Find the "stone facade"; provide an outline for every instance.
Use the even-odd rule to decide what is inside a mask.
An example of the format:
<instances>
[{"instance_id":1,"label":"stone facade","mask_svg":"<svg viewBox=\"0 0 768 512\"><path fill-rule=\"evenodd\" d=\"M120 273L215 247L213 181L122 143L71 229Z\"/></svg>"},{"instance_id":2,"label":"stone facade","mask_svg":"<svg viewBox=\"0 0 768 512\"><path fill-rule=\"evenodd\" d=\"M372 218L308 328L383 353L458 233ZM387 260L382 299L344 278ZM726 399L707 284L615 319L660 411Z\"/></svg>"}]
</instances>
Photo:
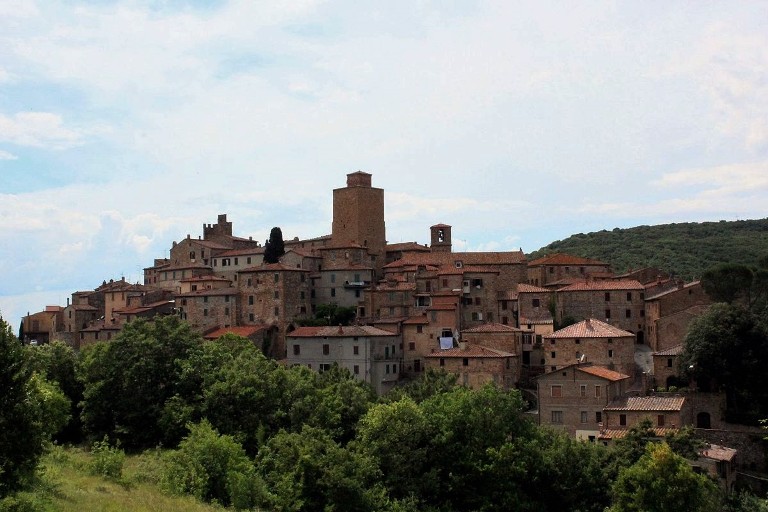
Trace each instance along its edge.
<instances>
[{"instance_id":1,"label":"stone facade","mask_svg":"<svg viewBox=\"0 0 768 512\"><path fill-rule=\"evenodd\" d=\"M646 331L649 346L654 350L659 351L668 349L682 343L690 321L705 312L708 306L712 301L705 293L699 281L685 285L681 283L670 289L646 298L645 307Z\"/></svg>"},{"instance_id":2,"label":"stone facade","mask_svg":"<svg viewBox=\"0 0 768 512\"><path fill-rule=\"evenodd\" d=\"M331 326L329 327L301 327L290 333L287 338L288 353L286 362L290 365L304 365L318 372L328 371L335 364L350 371L354 377L370 384L378 394L383 394L390 390L398 380L401 367L400 336L371 326Z\"/></svg>"},{"instance_id":3,"label":"stone facade","mask_svg":"<svg viewBox=\"0 0 768 512\"><path fill-rule=\"evenodd\" d=\"M581 360L612 369L632 377L635 373L634 351L635 339L631 332L624 331L604 322L594 319L587 319L583 321L552 333L543 337L544 366L550 370L573 364Z\"/></svg>"},{"instance_id":4,"label":"stone facade","mask_svg":"<svg viewBox=\"0 0 768 512\"><path fill-rule=\"evenodd\" d=\"M606 263L591 259L574 256L566 254L556 253L532 261L527 264L527 284L543 287L555 283L566 282L570 280L583 280L590 276L610 274L610 266Z\"/></svg>"},{"instance_id":5,"label":"stone facade","mask_svg":"<svg viewBox=\"0 0 768 512\"><path fill-rule=\"evenodd\" d=\"M461 342L459 347L437 351L425 356L426 367L430 369L443 370L448 373L457 375L459 384L476 389L489 383L493 383L503 389L512 389L519 379L520 371L519 356L511 353L465 342Z\"/></svg>"},{"instance_id":6,"label":"stone facade","mask_svg":"<svg viewBox=\"0 0 768 512\"><path fill-rule=\"evenodd\" d=\"M611 401L623 395L629 384L630 377L606 368L587 363L585 364L574 364L543 374L537 378L539 409L539 421L541 425L546 425L566 431L572 436L587 440L596 441L605 420L603 409Z\"/></svg>"},{"instance_id":7,"label":"stone facade","mask_svg":"<svg viewBox=\"0 0 768 512\"><path fill-rule=\"evenodd\" d=\"M644 342L645 313L645 297L643 285L636 281L615 280L609 281L592 280L578 282L556 290L556 322L561 323L565 317L570 317L578 321L588 318L598 318L618 328L636 335L638 343Z\"/></svg>"}]
</instances>

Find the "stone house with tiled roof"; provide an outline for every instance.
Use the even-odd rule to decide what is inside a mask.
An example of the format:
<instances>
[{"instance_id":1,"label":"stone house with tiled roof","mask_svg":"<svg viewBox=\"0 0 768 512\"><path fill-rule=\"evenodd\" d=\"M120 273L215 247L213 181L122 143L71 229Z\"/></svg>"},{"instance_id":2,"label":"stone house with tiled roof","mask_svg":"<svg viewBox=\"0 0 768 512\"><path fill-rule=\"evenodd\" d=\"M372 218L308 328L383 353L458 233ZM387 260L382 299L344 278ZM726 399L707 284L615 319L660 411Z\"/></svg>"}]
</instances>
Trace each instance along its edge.
<instances>
[{"instance_id":1,"label":"stone house with tiled roof","mask_svg":"<svg viewBox=\"0 0 768 512\"><path fill-rule=\"evenodd\" d=\"M683 351L683 345L681 344L663 351L657 351L652 354L653 360L653 378L655 387L660 387L667 388L673 385L678 387L681 383L679 376L680 371L678 365L679 357Z\"/></svg>"},{"instance_id":2,"label":"stone house with tiled roof","mask_svg":"<svg viewBox=\"0 0 768 512\"><path fill-rule=\"evenodd\" d=\"M238 289L232 286L212 288L204 288L189 292L175 294L176 306L179 316L190 324L195 329L205 332L222 327L229 327L237 324L238 301L239 295Z\"/></svg>"},{"instance_id":3,"label":"stone house with tiled roof","mask_svg":"<svg viewBox=\"0 0 768 512\"><path fill-rule=\"evenodd\" d=\"M645 339L644 333L645 321L645 288L638 281L630 280L584 280L559 289L555 292L556 302L556 314L555 323L561 323L567 316L577 321L589 318L596 318L634 334L638 343L643 343Z\"/></svg>"},{"instance_id":4,"label":"stone house with tiled roof","mask_svg":"<svg viewBox=\"0 0 768 512\"><path fill-rule=\"evenodd\" d=\"M633 334L596 319L589 318L559 330L543 337L543 354L545 361L543 365L551 371L580 361L584 361L609 368L630 376L635 375L635 362L634 358L635 344L635 338Z\"/></svg>"},{"instance_id":5,"label":"stone house with tiled roof","mask_svg":"<svg viewBox=\"0 0 768 512\"><path fill-rule=\"evenodd\" d=\"M335 364L350 371L354 377L370 384L378 394L383 394L390 390L399 379L401 367L401 336L372 326L329 326L325 327L299 327L287 335L288 354L286 362L290 365L303 365L321 373L330 369Z\"/></svg>"},{"instance_id":6,"label":"stone house with tiled roof","mask_svg":"<svg viewBox=\"0 0 768 512\"><path fill-rule=\"evenodd\" d=\"M568 279L582 279L599 274L605 276L612 275L609 264L597 260L560 253L555 253L527 262L527 284L543 287L555 282L559 282Z\"/></svg>"},{"instance_id":7,"label":"stone house with tiled roof","mask_svg":"<svg viewBox=\"0 0 768 512\"><path fill-rule=\"evenodd\" d=\"M512 389L519 379L520 371L520 357L513 353L472 343L461 342L459 347L444 349L426 355L425 360L427 369L443 370L450 374L457 375L459 384L476 389L481 387L488 383L493 383L503 389Z\"/></svg>"},{"instance_id":8,"label":"stone house with tiled roof","mask_svg":"<svg viewBox=\"0 0 768 512\"><path fill-rule=\"evenodd\" d=\"M646 295L645 306L646 337L651 348L658 351L667 349L682 343L690 321L704 313L712 302L698 280L687 284L679 283L673 288L651 295Z\"/></svg>"},{"instance_id":9,"label":"stone house with tiled roof","mask_svg":"<svg viewBox=\"0 0 768 512\"><path fill-rule=\"evenodd\" d=\"M544 374L537 377L538 415L540 424L560 429L580 439L593 441L597 439L605 421L603 409L608 403L624 394L630 385L630 376L607 368L589 363L574 363Z\"/></svg>"},{"instance_id":10,"label":"stone house with tiled roof","mask_svg":"<svg viewBox=\"0 0 768 512\"><path fill-rule=\"evenodd\" d=\"M622 429L628 429L648 418L651 422L653 427L662 428L678 429L684 426L693 425L690 408L684 396L623 396L615 399L604 407L604 428L609 430Z\"/></svg>"}]
</instances>

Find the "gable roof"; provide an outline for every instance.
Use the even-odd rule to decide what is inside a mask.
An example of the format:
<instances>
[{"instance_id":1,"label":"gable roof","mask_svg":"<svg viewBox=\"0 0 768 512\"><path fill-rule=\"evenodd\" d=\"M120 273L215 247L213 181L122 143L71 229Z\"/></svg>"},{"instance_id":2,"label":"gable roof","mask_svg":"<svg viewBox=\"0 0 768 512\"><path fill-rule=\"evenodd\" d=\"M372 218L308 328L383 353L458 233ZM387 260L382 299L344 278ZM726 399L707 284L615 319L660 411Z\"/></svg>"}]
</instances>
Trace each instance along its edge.
<instances>
[{"instance_id":1,"label":"gable roof","mask_svg":"<svg viewBox=\"0 0 768 512\"><path fill-rule=\"evenodd\" d=\"M599 320L598 319L587 319L544 336L544 338L550 339L569 338L604 338L627 337L634 337L634 334Z\"/></svg>"},{"instance_id":2,"label":"gable roof","mask_svg":"<svg viewBox=\"0 0 768 512\"><path fill-rule=\"evenodd\" d=\"M481 325L460 331L464 333L513 333L522 331L521 329L511 326L499 323L486 323Z\"/></svg>"},{"instance_id":3,"label":"gable roof","mask_svg":"<svg viewBox=\"0 0 768 512\"><path fill-rule=\"evenodd\" d=\"M684 404L686 398L679 396L645 396L641 397L622 397L615 400L604 407L604 410L617 411L680 411Z\"/></svg>"},{"instance_id":4,"label":"gable roof","mask_svg":"<svg viewBox=\"0 0 768 512\"><path fill-rule=\"evenodd\" d=\"M546 265L572 265L576 266L581 265L591 265L608 266L608 264L598 260L581 257L563 253L554 253L533 260L528 263L528 267Z\"/></svg>"},{"instance_id":5,"label":"gable roof","mask_svg":"<svg viewBox=\"0 0 768 512\"><path fill-rule=\"evenodd\" d=\"M329 337L358 337L381 336L397 336L393 332L366 325L359 326L307 326L299 327L286 335L290 338L306 338Z\"/></svg>"},{"instance_id":6,"label":"gable roof","mask_svg":"<svg viewBox=\"0 0 768 512\"><path fill-rule=\"evenodd\" d=\"M517 288L517 293L552 293L551 289L544 288L524 283L518 283Z\"/></svg>"},{"instance_id":7,"label":"gable roof","mask_svg":"<svg viewBox=\"0 0 768 512\"><path fill-rule=\"evenodd\" d=\"M640 290L644 291L645 287L638 281L634 280L582 280L559 289L558 292L579 291L601 291L624 290Z\"/></svg>"},{"instance_id":8,"label":"gable roof","mask_svg":"<svg viewBox=\"0 0 768 512\"><path fill-rule=\"evenodd\" d=\"M665 350L656 352L651 355L656 356L677 356L682 354L683 350L683 344L680 344Z\"/></svg>"},{"instance_id":9,"label":"gable roof","mask_svg":"<svg viewBox=\"0 0 768 512\"><path fill-rule=\"evenodd\" d=\"M425 356L427 358L499 358L516 357L515 354L499 350L493 349L481 345L469 344L464 348L454 348L436 351Z\"/></svg>"},{"instance_id":10,"label":"gable roof","mask_svg":"<svg viewBox=\"0 0 768 512\"><path fill-rule=\"evenodd\" d=\"M219 328L203 336L206 340L215 340L222 336L229 333L246 338L252 335L268 328L268 325L255 325L251 326L235 326Z\"/></svg>"},{"instance_id":11,"label":"gable roof","mask_svg":"<svg viewBox=\"0 0 768 512\"><path fill-rule=\"evenodd\" d=\"M609 369L601 366L589 365L591 366L578 365L576 369L582 372L609 380L614 382L630 378L630 376Z\"/></svg>"}]
</instances>

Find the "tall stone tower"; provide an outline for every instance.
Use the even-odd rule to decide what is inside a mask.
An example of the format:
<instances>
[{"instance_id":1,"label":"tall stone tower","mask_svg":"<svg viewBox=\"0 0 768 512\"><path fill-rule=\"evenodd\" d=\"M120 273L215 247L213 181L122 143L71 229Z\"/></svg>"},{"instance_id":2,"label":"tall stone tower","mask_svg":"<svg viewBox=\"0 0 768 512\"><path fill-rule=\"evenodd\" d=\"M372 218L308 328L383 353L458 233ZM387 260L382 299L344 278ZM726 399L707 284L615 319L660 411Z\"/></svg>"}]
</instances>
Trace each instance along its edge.
<instances>
[{"instance_id":1,"label":"tall stone tower","mask_svg":"<svg viewBox=\"0 0 768 512\"><path fill-rule=\"evenodd\" d=\"M432 252L452 252L451 231L451 226L444 224L438 224L430 227L431 235L431 248Z\"/></svg>"},{"instance_id":2,"label":"tall stone tower","mask_svg":"<svg viewBox=\"0 0 768 512\"><path fill-rule=\"evenodd\" d=\"M332 241L334 246L359 245L367 248L369 253L374 257L374 268L378 270L383 266L385 258L386 242L384 214L384 190L379 188L373 188L371 184L371 174L359 171L347 175L347 186L333 190L333 208Z\"/></svg>"}]
</instances>

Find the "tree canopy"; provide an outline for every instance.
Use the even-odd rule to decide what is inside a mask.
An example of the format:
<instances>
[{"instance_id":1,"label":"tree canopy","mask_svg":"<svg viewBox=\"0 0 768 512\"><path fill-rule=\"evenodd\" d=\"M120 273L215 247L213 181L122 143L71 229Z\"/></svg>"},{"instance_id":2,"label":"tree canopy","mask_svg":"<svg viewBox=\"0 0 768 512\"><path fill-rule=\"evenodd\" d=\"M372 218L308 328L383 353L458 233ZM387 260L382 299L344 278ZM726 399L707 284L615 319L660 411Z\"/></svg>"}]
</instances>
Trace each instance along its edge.
<instances>
[{"instance_id":1,"label":"tree canopy","mask_svg":"<svg viewBox=\"0 0 768 512\"><path fill-rule=\"evenodd\" d=\"M272 227L269 238L265 243L264 256L264 262L268 264L277 263L281 256L285 255L285 249L282 232L279 227Z\"/></svg>"}]
</instances>

